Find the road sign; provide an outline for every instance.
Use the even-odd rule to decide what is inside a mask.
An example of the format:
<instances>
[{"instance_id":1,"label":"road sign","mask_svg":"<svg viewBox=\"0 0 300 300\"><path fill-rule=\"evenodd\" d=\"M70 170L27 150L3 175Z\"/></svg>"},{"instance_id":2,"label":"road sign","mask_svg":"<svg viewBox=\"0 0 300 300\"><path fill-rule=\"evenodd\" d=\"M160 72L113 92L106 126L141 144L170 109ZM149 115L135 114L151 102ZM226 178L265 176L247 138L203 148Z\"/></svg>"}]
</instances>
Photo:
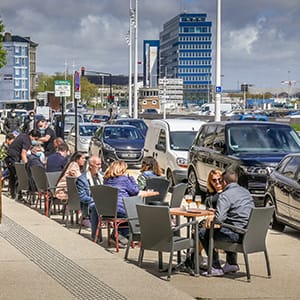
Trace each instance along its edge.
<instances>
[{"instance_id":1,"label":"road sign","mask_svg":"<svg viewBox=\"0 0 300 300\"><path fill-rule=\"evenodd\" d=\"M221 93L222 91L222 87L220 86L216 86L216 93Z\"/></svg>"},{"instance_id":2,"label":"road sign","mask_svg":"<svg viewBox=\"0 0 300 300\"><path fill-rule=\"evenodd\" d=\"M71 82L68 80L55 80L54 82L55 96L58 97L67 97L71 96Z\"/></svg>"}]
</instances>

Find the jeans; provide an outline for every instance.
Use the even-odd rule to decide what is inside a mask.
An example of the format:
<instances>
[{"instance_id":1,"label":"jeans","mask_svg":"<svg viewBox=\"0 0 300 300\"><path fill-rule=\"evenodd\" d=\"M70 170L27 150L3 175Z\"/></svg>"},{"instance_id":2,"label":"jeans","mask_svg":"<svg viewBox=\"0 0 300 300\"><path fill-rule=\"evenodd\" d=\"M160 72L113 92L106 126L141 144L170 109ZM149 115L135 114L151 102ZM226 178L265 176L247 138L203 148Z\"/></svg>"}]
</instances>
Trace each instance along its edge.
<instances>
[{"instance_id":1,"label":"jeans","mask_svg":"<svg viewBox=\"0 0 300 300\"><path fill-rule=\"evenodd\" d=\"M240 241L240 234L233 231L227 228L223 227L216 229L214 229L214 240L217 240L230 242L235 243ZM209 244L209 233L210 229L203 228L199 228L199 239L201 242L207 254L208 254ZM236 265L237 263L237 253L233 252L226 252L226 262L231 265ZM213 262L212 266L215 268L221 268L221 265L220 265L218 252L213 249Z\"/></svg>"},{"instance_id":2,"label":"jeans","mask_svg":"<svg viewBox=\"0 0 300 300\"><path fill-rule=\"evenodd\" d=\"M98 214L95 205L89 207L89 213L91 225L91 236L93 240L95 239L98 223Z\"/></svg>"},{"instance_id":3,"label":"jeans","mask_svg":"<svg viewBox=\"0 0 300 300\"><path fill-rule=\"evenodd\" d=\"M128 223L126 222L127 223L122 223L119 228L118 230L119 234L120 234L125 237L126 237L130 234L129 233ZM123 213L117 212L117 217L120 218L127 218L127 215Z\"/></svg>"}]
</instances>

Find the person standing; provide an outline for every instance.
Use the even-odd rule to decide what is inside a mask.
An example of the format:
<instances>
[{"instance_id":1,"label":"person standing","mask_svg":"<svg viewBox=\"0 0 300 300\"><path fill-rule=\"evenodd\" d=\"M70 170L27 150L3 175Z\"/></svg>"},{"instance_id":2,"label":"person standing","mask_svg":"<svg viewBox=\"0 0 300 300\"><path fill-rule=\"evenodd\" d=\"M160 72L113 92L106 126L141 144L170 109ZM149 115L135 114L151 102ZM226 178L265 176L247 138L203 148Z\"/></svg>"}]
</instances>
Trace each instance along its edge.
<instances>
[{"instance_id":1,"label":"person standing","mask_svg":"<svg viewBox=\"0 0 300 300\"><path fill-rule=\"evenodd\" d=\"M31 146L33 141L37 141L40 137L40 132L37 130L32 130L27 134L23 133L19 134L13 142L9 145L7 153L7 157L6 161L8 166L9 172L9 187L11 198L15 198L16 194L16 184L17 182L15 166L15 162L19 162L21 161L26 164L28 161L27 156L27 152Z\"/></svg>"},{"instance_id":2,"label":"person standing","mask_svg":"<svg viewBox=\"0 0 300 300\"><path fill-rule=\"evenodd\" d=\"M230 164L222 175L223 183L223 191L218 198L214 217L217 222L223 222L242 229L247 226L251 210L254 206L254 201L249 191L238 184L238 176L237 167ZM237 253L233 252L226 252L226 264L222 269L219 259L218 252L213 249L213 263L211 276L223 276L225 273L236 272L240 269L237 263ZM214 240L222 240L235 243L241 240L240 234L228 228L222 227L214 229ZM199 228L199 238L207 254L208 253L209 243L209 229L211 220L213 219L209 218L205 228ZM208 273L204 271L203 275L208 275Z\"/></svg>"},{"instance_id":3,"label":"person standing","mask_svg":"<svg viewBox=\"0 0 300 300\"><path fill-rule=\"evenodd\" d=\"M50 154L55 153L54 140L56 137L54 130L49 127L48 122L44 119L42 119L37 122L37 128L41 133L41 138L38 140L43 143L45 151L45 155L47 158Z\"/></svg>"},{"instance_id":4,"label":"person standing","mask_svg":"<svg viewBox=\"0 0 300 300\"><path fill-rule=\"evenodd\" d=\"M31 111L28 116L29 117L24 120L23 132L26 133L30 132L31 130L35 129L36 125L35 127L35 113L32 111Z\"/></svg>"},{"instance_id":5,"label":"person standing","mask_svg":"<svg viewBox=\"0 0 300 300\"><path fill-rule=\"evenodd\" d=\"M90 218L91 232L91 237L93 241L95 239L98 223L98 214L95 205L94 201L91 194L90 187L96 185L103 184L103 177L101 171L100 173L101 167L101 159L96 156L91 156L88 160L88 170L78 177L76 183L80 199L81 211L84 217L84 222L88 220L88 216ZM86 226L89 226L88 222L86 223L82 223Z\"/></svg>"},{"instance_id":6,"label":"person standing","mask_svg":"<svg viewBox=\"0 0 300 300\"><path fill-rule=\"evenodd\" d=\"M20 120L16 114L15 110L13 108L10 112L10 116L5 119L4 125L4 129L6 133L6 134L11 133L15 131L19 131L21 125L21 121Z\"/></svg>"}]
</instances>

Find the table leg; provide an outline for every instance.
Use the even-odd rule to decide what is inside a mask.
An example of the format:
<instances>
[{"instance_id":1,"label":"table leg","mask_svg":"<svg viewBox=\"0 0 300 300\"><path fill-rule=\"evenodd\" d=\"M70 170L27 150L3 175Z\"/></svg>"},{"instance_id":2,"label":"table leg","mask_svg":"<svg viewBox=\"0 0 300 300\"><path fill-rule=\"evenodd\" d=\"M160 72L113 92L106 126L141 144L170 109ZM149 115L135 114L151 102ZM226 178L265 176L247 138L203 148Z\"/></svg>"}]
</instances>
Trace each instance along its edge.
<instances>
[{"instance_id":1,"label":"table leg","mask_svg":"<svg viewBox=\"0 0 300 300\"><path fill-rule=\"evenodd\" d=\"M198 223L199 222L196 222L195 227L195 237L194 244L195 242L194 250L195 254L194 252L195 273L195 276L198 277L199 275L199 235L198 228L199 230Z\"/></svg>"},{"instance_id":2,"label":"table leg","mask_svg":"<svg viewBox=\"0 0 300 300\"><path fill-rule=\"evenodd\" d=\"M214 231L213 224L209 230L209 241L208 258L208 274L211 274L212 269L213 255L214 242L213 235Z\"/></svg>"}]
</instances>

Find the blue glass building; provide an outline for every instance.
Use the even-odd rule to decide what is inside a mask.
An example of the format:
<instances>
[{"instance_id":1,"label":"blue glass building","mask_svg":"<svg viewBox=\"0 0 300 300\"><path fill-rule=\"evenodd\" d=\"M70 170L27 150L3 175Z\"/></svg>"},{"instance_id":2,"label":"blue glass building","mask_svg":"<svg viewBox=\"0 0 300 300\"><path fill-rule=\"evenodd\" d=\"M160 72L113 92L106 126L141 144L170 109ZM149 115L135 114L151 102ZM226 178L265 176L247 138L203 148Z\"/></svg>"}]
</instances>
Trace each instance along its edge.
<instances>
[{"instance_id":1,"label":"blue glass building","mask_svg":"<svg viewBox=\"0 0 300 300\"><path fill-rule=\"evenodd\" d=\"M203 13L183 13L176 16L164 24L163 29L160 34L160 61L159 68L160 78L165 76L168 78L183 78L184 100L202 100L206 99L211 85L212 69L212 22L207 21L207 14Z\"/></svg>"}]
</instances>

